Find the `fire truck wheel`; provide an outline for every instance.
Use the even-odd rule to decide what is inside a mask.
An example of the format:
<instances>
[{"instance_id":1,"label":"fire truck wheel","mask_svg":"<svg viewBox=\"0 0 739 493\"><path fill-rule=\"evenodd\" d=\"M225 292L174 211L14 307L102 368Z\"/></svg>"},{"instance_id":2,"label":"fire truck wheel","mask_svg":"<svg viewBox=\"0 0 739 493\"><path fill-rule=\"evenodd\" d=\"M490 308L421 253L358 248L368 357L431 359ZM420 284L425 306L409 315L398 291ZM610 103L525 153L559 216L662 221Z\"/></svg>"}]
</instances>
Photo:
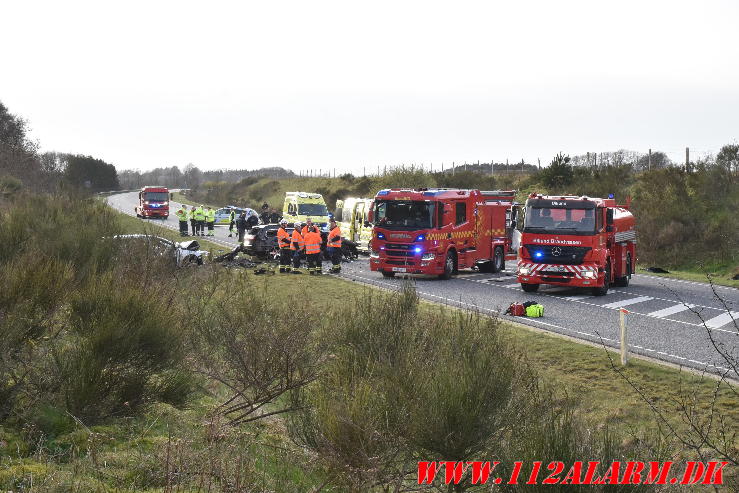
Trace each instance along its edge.
<instances>
[{"instance_id":1,"label":"fire truck wheel","mask_svg":"<svg viewBox=\"0 0 739 493\"><path fill-rule=\"evenodd\" d=\"M395 277L395 272L383 271L381 271L383 277L387 278L391 278Z\"/></svg>"},{"instance_id":2,"label":"fire truck wheel","mask_svg":"<svg viewBox=\"0 0 739 493\"><path fill-rule=\"evenodd\" d=\"M438 276L441 279L446 280L450 279L456 270L456 256L455 252L451 251L447 254L444 266L444 272Z\"/></svg>"},{"instance_id":3,"label":"fire truck wheel","mask_svg":"<svg viewBox=\"0 0 739 493\"><path fill-rule=\"evenodd\" d=\"M505 260L502 247L499 246L495 248L493 264L492 269L493 267L493 272L502 272L505 268Z\"/></svg>"},{"instance_id":4,"label":"fire truck wheel","mask_svg":"<svg viewBox=\"0 0 739 493\"><path fill-rule=\"evenodd\" d=\"M632 269L631 263L631 259L630 255L627 255L626 264L626 275L622 277L618 278L615 284L620 287L628 287L630 281Z\"/></svg>"},{"instance_id":5,"label":"fire truck wheel","mask_svg":"<svg viewBox=\"0 0 739 493\"><path fill-rule=\"evenodd\" d=\"M534 292L538 291L539 287L539 284L533 284L521 283L521 287L524 292Z\"/></svg>"},{"instance_id":6,"label":"fire truck wheel","mask_svg":"<svg viewBox=\"0 0 739 493\"><path fill-rule=\"evenodd\" d=\"M593 288L592 293L596 296L602 296L606 295L608 291L610 286L611 268L610 263L607 262L604 275L604 283L602 287Z\"/></svg>"}]
</instances>

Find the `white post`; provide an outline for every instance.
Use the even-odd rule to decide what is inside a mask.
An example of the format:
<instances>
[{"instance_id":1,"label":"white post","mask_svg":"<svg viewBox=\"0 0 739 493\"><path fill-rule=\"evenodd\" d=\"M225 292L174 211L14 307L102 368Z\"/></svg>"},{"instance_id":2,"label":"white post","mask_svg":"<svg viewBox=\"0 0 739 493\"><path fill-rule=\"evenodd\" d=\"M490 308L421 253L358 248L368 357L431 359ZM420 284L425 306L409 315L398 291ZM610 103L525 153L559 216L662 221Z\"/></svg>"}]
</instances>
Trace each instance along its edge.
<instances>
[{"instance_id":1,"label":"white post","mask_svg":"<svg viewBox=\"0 0 739 493\"><path fill-rule=\"evenodd\" d=\"M627 310L623 308L620 308L620 344L621 362L622 366L626 366L628 362L628 344L627 337L626 318Z\"/></svg>"}]
</instances>

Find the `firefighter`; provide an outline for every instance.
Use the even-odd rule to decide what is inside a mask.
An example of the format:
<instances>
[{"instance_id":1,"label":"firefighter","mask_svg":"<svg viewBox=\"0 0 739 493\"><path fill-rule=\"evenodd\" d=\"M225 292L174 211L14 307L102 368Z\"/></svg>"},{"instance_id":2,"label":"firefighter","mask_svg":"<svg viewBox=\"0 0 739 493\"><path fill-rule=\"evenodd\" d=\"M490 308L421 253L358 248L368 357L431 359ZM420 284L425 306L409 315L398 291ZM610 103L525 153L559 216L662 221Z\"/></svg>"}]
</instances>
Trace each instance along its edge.
<instances>
[{"instance_id":1,"label":"firefighter","mask_svg":"<svg viewBox=\"0 0 739 493\"><path fill-rule=\"evenodd\" d=\"M234 208L230 208L229 219L229 233L228 237L231 238L233 235L235 226L236 212Z\"/></svg>"},{"instance_id":2,"label":"firefighter","mask_svg":"<svg viewBox=\"0 0 739 493\"><path fill-rule=\"evenodd\" d=\"M196 206L192 206L190 211L189 212L189 217L192 230L192 234L194 237L197 233L197 221L195 217Z\"/></svg>"},{"instance_id":3,"label":"firefighter","mask_svg":"<svg viewBox=\"0 0 739 493\"><path fill-rule=\"evenodd\" d=\"M292 253L292 257L293 267L292 272L295 274L300 274L301 255L304 249L304 241L303 237L300 232L300 223L294 223L294 229L291 238L290 249Z\"/></svg>"},{"instance_id":4,"label":"firefighter","mask_svg":"<svg viewBox=\"0 0 739 493\"><path fill-rule=\"evenodd\" d=\"M330 271L332 273L339 273L341 269L340 263L341 257L341 230L337 225L335 219L331 218L329 225L329 231L327 241L327 248L332 264Z\"/></svg>"},{"instance_id":5,"label":"firefighter","mask_svg":"<svg viewBox=\"0 0 739 493\"><path fill-rule=\"evenodd\" d=\"M179 221L179 231L181 236L188 236L188 214L186 206L182 205L179 208L176 213L176 215Z\"/></svg>"},{"instance_id":6,"label":"firefighter","mask_svg":"<svg viewBox=\"0 0 739 493\"><path fill-rule=\"evenodd\" d=\"M289 273L291 269L290 267L291 243L290 235L286 230L288 222L286 219L280 220L280 225L277 231L277 239L280 256L279 259L279 273Z\"/></svg>"},{"instance_id":7,"label":"firefighter","mask_svg":"<svg viewBox=\"0 0 739 493\"><path fill-rule=\"evenodd\" d=\"M206 222L208 231L207 236L214 236L215 214L215 209L207 207L205 217Z\"/></svg>"},{"instance_id":8,"label":"firefighter","mask_svg":"<svg viewBox=\"0 0 739 493\"><path fill-rule=\"evenodd\" d=\"M322 265L320 257L321 255L321 244L322 240L320 234L315 226L311 226L302 237L304 237L305 251L307 259L308 271L310 275L318 275L322 274Z\"/></svg>"},{"instance_id":9,"label":"firefighter","mask_svg":"<svg viewBox=\"0 0 739 493\"><path fill-rule=\"evenodd\" d=\"M201 205L195 209L195 215L197 234L200 236L204 236L205 211L202 205Z\"/></svg>"}]
</instances>

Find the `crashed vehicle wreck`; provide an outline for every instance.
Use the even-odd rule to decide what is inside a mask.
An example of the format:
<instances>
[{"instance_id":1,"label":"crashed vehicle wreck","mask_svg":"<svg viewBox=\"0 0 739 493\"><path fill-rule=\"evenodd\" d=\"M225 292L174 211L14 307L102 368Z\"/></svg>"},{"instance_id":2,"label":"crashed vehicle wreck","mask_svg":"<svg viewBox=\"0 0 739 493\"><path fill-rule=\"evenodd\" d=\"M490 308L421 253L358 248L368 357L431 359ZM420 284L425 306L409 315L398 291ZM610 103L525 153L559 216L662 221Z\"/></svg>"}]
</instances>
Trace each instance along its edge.
<instances>
[{"instance_id":1,"label":"crashed vehicle wreck","mask_svg":"<svg viewBox=\"0 0 739 493\"><path fill-rule=\"evenodd\" d=\"M209 252L204 250L200 250L200 244L195 240L180 242L175 242L162 237L144 234L131 234L127 235L118 235L111 237L115 240L122 241L127 245L138 245L145 246L147 250L159 256L173 258L177 267L184 266L190 264L202 265Z\"/></svg>"}]
</instances>

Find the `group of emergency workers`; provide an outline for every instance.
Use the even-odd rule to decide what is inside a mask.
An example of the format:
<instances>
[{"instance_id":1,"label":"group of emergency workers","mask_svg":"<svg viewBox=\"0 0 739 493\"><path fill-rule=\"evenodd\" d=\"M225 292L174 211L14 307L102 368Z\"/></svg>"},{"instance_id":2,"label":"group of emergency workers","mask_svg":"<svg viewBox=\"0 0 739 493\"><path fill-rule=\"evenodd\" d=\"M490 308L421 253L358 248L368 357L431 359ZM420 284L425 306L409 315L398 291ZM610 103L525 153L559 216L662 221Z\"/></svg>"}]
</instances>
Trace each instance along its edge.
<instances>
[{"instance_id":1,"label":"group of emergency workers","mask_svg":"<svg viewBox=\"0 0 739 493\"><path fill-rule=\"evenodd\" d=\"M280 226L277 232L277 237L279 252L279 272L299 274L302 255L306 256L306 270L311 275L319 275L323 274L322 265L322 254L321 250L322 238L320 231L308 217L304 224L295 223L291 234L287 230L288 221L284 219L280 220ZM341 256L341 231L332 217L330 224L327 240L327 250L332 263L330 272L337 273L341 270L340 262Z\"/></svg>"},{"instance_id":2,"label":"group of emergency workers","mask_svg":"<svg viewBox=\"0 0 739 493\"><path fill-rule=\"evenodd\" d=\"M176 212L176 216L179 222L179 230L181 236L189 236L188 229L188 219L191 226L193 236L214 236L215 222L215 209L201 205L198 207L192 206L188 212L186 205L182 204ZM207 227L207 233L204 232Z\"/></svg>"},{"instance_id":3,"label":"group of emergency workers","mask_svg":"<svg viewBox=\"0 0 739 493\"><path fill-rule=\"evenodd\" d=\"M287 228L288 222L285 218L280 220L277 235L279 254L279 272L300 274L301 259L305 255L307 272L311 275L319 275L323 274L322 265L322 237L319 229L308 217L305 223L295 223L292 233L288 233ZM202 205L198 207L192 206L189 212L186 205L181 204L176 213L179 223L180 236L189 236L188 229L188 220L191 226L193 236L214 236L215 216L215 209ZM341 231L333 217L330 220L326 248L332 264L330 273L339 273L341 269ZM231 209L229 217L229 237L233 236L235 227L238 232L239 242L243 241L244 233L254 222L258 222L258 218L249 216L244 211L237 219L235 210Z\"/></svg>"}]
</instances>

